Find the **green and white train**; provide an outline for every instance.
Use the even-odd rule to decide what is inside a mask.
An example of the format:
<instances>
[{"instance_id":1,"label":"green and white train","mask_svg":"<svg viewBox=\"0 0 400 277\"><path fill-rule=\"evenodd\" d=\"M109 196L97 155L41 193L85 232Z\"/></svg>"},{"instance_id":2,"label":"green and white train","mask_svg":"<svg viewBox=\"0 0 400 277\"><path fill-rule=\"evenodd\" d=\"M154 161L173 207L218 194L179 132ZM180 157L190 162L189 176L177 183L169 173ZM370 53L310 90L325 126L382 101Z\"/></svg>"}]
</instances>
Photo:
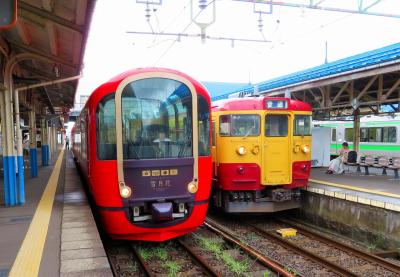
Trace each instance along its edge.
<instances>
[{"instance_id":1,"label":"green and white train","mask_svg":"<svg viewBox=\"0 0 400 277\"><path fill-rule=\"evenodd\" d=\"M400 115L393 117L386 116L384 117L367 117L361 118L360 131L360 135L359 156L371 155L376 156L400 157ZM337 155L339 149L340 149L343 142L348 142L351 150L353 147L354 135L353 122L314 122L314 125L331 128L331 135L330 152L333 156Z\"/></svg>"}]
</instances>

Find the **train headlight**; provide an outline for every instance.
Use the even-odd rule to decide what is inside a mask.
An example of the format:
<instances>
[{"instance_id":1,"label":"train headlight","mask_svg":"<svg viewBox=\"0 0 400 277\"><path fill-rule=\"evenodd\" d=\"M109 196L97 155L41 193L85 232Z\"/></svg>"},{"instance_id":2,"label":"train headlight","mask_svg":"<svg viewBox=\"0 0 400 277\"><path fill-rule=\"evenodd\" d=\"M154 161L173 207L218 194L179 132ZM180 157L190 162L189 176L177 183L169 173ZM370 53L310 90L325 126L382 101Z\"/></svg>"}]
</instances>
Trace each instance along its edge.
<instances>
[{"instance_id":1,"label":"train headlight","mask_svg":"<svg viewBox=\"0 0 400 277\"><path fill-rule=\"evenodd\" d=\"M239 155L243 155L246 154L246 148L244 146L240 146L237 150L237 152Z\"/></svg>"},{"instance_id":2,"label":"train headlight","mask_svg":"<svg viewBox=\"0 0 400 277\"><path fill-rule=\"evenodd\" d=\"M302 148L302 152L304 152L306 154L310 152L310 149L308 145L303 145Z\"/></svg>"},{"instance_id":3,"label":"train headlight","mask_svg":"<svg viewBox=\"0 0 400 277\"><path fill-rule=\"evenodd\" d=\"M198 190L198 184L195 182L193 181L189 183L187 188L190 193L196 193Z\"/></svg>"},{"instance_id":4,"label":"train headlight","mask_svg":"<svg viewBox=\"0 0 400 277\"><path fill-rule=\"evenodd\" d=\"M125 198L129 198L131 196L132 192L131 188L127 186L123 186L120 190L120 193L121 197Z\"/></svg>"},{"instance_id":5,"label":"train headlight","mask_svg":"<svg viewBox=\"0 0 400 277\"><path fill-rule=\"evenodd\" d=\"M251 151L254 155L257 155L259 152L259 146L255 146Z\"/></svg>"}]
</instances>

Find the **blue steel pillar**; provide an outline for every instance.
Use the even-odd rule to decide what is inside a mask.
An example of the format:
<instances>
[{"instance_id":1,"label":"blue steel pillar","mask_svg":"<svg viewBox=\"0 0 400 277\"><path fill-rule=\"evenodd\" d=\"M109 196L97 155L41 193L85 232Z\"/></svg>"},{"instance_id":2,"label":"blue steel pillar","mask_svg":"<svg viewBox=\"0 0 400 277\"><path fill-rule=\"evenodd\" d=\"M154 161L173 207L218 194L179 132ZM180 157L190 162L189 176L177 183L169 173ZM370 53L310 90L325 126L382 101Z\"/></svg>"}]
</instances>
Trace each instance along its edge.
<instances>
[{"instance_id":1,"label":"blue steel pillar","mask_svg":"<svg viewBox=\"0 0 400 277\"><path fill-rule=\"evenodd\" d=\"M32 109L29 113L29 118L30 134L29 138L30 142L30 153L29 153L31 169L31 177L36 177L38 176L38 172L37 151L36 130L36 118L35 107L33 103L32 108Z\"/></svg>"}]
</instances>

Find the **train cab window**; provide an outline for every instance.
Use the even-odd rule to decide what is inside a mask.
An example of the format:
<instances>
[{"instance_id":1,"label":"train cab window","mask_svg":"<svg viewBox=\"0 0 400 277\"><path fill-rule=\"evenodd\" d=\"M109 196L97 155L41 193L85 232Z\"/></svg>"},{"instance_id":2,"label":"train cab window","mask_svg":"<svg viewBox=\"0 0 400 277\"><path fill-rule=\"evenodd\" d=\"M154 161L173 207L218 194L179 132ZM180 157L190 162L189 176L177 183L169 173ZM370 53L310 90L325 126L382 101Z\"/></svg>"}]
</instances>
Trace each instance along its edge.
<instances>
[{"instance_id":1,"label":"train cab window","mask_svg":"<svg viewBox=\"0 0 400 277\"><path fill-rule=\"evenodd\" d=\"M231 115L222 115L220 118L219 130L219 134L222 136L228 136L230 135L231 123Z\"/></svg>"},{"instance_id":2,"label":"train cab window","mask_svg":"<svg viewBox=\"0 0 400 277\"><path fill-rule=\"evenodd\" d=\"M260 115L239 114L234 115L224 115L220 117L220 136L234 136L239 137L256 136L260 136Z\"/></svg>"},{"instance_id":3,"label":"train cab window","mask_svg":"<svg viewBox=\"0 0 400 277\"><path fill-rule=\"evenodd\" d=\"M126 86L122 93L122 119L123 153L124 159L149 159L193 157L192 144L192 97L189 88L184 84L175 80L163 78L149 78L135 81ZM199 130L199 135L203 141L206 149L209 148L209 111L207 102L203 103L201 100L198 106ZM208 129L208 136L203 135Z\"/></svg>"},{"instance_id":4,"label":"train cab window","mask_svg":"<svg viewBox=\"0 0 400 277\"><path fill-rule=\"evenodd\" d=\"M295 115L294 122L294 136L310 136L311 134L311 116L307 115Z\"/></svg>"},{"instance_id":5,"label":"train cab window","mask_svg":"<svg viewBox=\"0 0 400 277\"><path fill-rule=\"evenodd\" d=\"M112 94L105 96L100 102L97 108L96 117L96 129L97 139L96 137L97 145L97 156L99 160L116 160L116 145L115 122L115 95L113 92Z\"/></svg>"},{"instance_id":6,"label":"train cab window","mask_svg":"<svg viewBox=\"0 0 400 277\"><path fill-rule=\"evenodd\" d=\"M268 115L266 116L265 125L265 136L270 137L286 137L288 134L288 116L286 115Z\"/></svg>"}]
</instances>

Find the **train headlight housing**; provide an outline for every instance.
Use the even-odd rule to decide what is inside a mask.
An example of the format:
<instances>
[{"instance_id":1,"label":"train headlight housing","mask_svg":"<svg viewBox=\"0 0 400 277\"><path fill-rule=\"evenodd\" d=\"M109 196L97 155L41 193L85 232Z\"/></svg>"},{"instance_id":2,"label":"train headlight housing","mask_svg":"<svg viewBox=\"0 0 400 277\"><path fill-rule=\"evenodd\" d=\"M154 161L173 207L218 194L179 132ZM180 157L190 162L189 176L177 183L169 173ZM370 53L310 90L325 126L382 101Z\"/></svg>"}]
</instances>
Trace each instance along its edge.
<instances>
[{"instance_id":1,"label":"train headlight housing","mask_svg":"<svg viewBox=\"0 0 400 277\"><path fill-rule=\"evenodd\" d=\"M246 148L243 146L239 146L241 147L237 148L237 152L239 155L243 155L246 154Z\"/></svg>"},{"instance_id":2,"label":"train headlight housing","mask_svg":"<svg viewBox=\"0 0 400 277\"><path fill-rule=\"evenodd\" d=\"M132 192L131 188L127 186L124 186L120 188L120 193L121 197L125 198L129 198L131 196Z\"/></svg>"},{"instance_id":3,"label":"train headlight housing","mask_svg":"<svg viewBox=\"0 0 400 277\"><path fill-rule=\"evenodd\" d=\"M305 152L303 153L308 154L310 151L310 149L308 145L303 145L302 148L302 152Z\"/></svg>"},{"instance_id":4,"label":"train headlight housing","mask_svg":"<svg viewBox=\"0 0 400 277\"><path fill-rule=\"evenodd\" d=\"M198 184L195 182L193 181L189 183L187 188L189 192L194 194L195 193L198 191Z\"/></svg>"}]
</instances>

